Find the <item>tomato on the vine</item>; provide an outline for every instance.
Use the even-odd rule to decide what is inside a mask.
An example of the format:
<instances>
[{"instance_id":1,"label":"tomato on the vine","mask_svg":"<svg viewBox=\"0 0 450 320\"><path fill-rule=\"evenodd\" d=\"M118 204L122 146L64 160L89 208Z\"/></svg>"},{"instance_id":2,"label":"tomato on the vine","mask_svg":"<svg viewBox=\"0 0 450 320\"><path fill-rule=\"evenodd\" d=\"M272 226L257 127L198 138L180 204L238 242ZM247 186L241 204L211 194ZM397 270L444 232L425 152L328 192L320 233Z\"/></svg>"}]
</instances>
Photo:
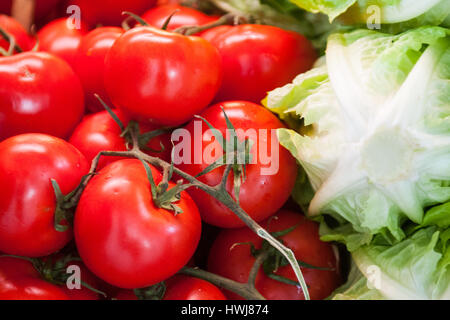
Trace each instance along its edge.
<instances>
[{"instance_id":1,"label":"tomato on the vine","mask_svg":"<svg viewBox=\"0 0 450 320\"><path fill-rule=\"evenodd\" d=\"M307 219L302 215L296 212L282 210L273 217L261 223L270 232L288 232L278 238L293 251L297 259L309 265L309 267L301 267L310 295L311 299L323 299L329 296L340 284L341 279L336 255L331 244L320 241L318 224ZM248 281L250 271L255 262L256 257L252 254L251 245L256 249L262 248L262 239L248 228L223 230L214 242L210 252L208 266L209 271L236 281L244 283ZM256 288L267 300L304 300L304 295L299 284L295 284L297 280L293 270L290 265L283 264L273 271L273 274L294 283L285 283L265 274L262 268L258 271L255 283ZM226 291L227 297L231 299L241 299L237 294Z\"/></svg>"},{"instance_id":2,"label":"tomato on the vine","mask_svg":"<svg viewBox=\"0 0 450 320\"><path fill-rule=\"evenodd\" d=\"M226 300L226 298L219 288L207 281L200 279L192 277L181 275L177 275L165 281L167 288L163 300Z\"/></svg>"},{"instance_id":3,"label":"tomato on the vine","mask_svg":"<svg viewBox=\"0 0 450 320\"><path fill-rule=\"evenodd\" d=\"M82 263L84 262L74 260L67 263L66 268L70 266L79 268L80 282L80 288L70 288L64 284L60 286L63 290L68 296L72 300L99 300L100 298L99 293L93 291L92 289L97 290L99 289L100 282L98 278L93 275L91 271ZM86 287L85 284L91 287L90 288Z\"/></svg>"},{"instance_id":4,"label":"tomato on the vine","mask_svg":"<svg viewBox=\"0 0 450 320\"><path fill-rule=\"evenodd\" d=\"M76 128L68 141L84 154L90 163L101 151L127 151L125 138L121 136L122 132L119 126L107 111L103 111L98 113L92 114L85 116L81 123ZM155 151L143 151L152 156L158 157L169 162L170 160L172 146L170 138L170 133L166 133L152 138L146 145L147 149ZM123 159L123 157L110 157L101 156L98 166L99 170L108 164L118 160ZM140 129L141 133L149 132L159 129L149 124L140 124ZM126 128L128 120L120 110L112 110Z\"/></svg>"},{"instance_id":5,"label":"tomato on the vine","mask_svg":"<svg viewBox=\"0 0 450 320\"><path fill-rule=\"evenodd\" d=\"M117 40L107 54L105 64L105 85L108 93L114 105L136 120L169 126L180 125L188 121L196 114L208 106L214 97L220 85L222 73L220 57L217 50L207 41L199 37L182 35L157 29L153 27L141 26L127 31Z\"/></svg>"},{"instance_id":6,"label":"tomato on the vine","mask_svg":"<svg viewBox=\"0 0 450 320\"><path fill-rule=\"evenodd\" d=\"M60 18L50 22L41 29L39 31L37 35L39 42L39 50L53 54L63 59L74 69L76 55L82 39L87 30L86 26L82 23L80 29L74 28L68 25L68 18Z\"/></svg>"},{"instance_id":7,"label":"tomato on the vine","mask_svg":"<svg viewBox=\"0 0 450 320\"><path fill-rule=\"evenodd\" d=\"M118 26L126 18L121 14L125 11L128 11L138 15L155 6L157 0L126 0L128 1L120 0L70 0L68 5L76 5L80 8L82 15L82 19L91 27L95 27L95 25L100 24L107 26Z\"/></svg>"},{"instance_id":8,"label":"tomato on the vine","mask_svg":"<svg viewBox=\"0 0 450 320\"><path fill-rule=\"evenodd\" d=\"M70 300L69 296L64 291L61 287L50 283L44 280L31 262L23 259L10 257L0 257L0 300Z\"/></svg>"},{"instance_id":9,"label":"tomato on the vine","mask_svg":"<svg viewBox=\"0 0 450 320\"><path fill-rule=\"evenodd\" d=\"M245 100L259 103L266 95L270 91L292 81L297 75L310 69L317 57L314 49L308 39L298 33L281 29L273 26L252 24L254 25L224 26L214 28L203 33L202 37L210 41L220 52L222 59L224 71L223 82L215 101L238 100Z\"/></svg>"},{"instance_id":10,"label":"tomato on the vine","mask_svg":"<svg viewBox=\"0 0 450 320\"><path fill-rule=\"evenodd\" d=\"M22 50L27 51L32 49L34 45L35 41L27 32L24 28L18 21L13 18L6 15L0 14L0 27L10 35L13 36L16 43ZM2 37L0 37L0 47L6 50L8 50L10 46L9 42L8 42Z\"/></svg>"},{"instance_id":11,"label":"tomato on the vine","mask_svg":"<svg viewBox=\"0 0 450 320\"><path fill-rule=\"evenodd\" d=\"M167 19L174 13L167 27L167 30L174 30L180 27L187 26L199 26L207 24L216 21L218 17L209 16L200 11L184 6L177 4L168 4L164 5L158 6L148 11L142 15L142 18L151 25L158 28L162 28Z\"/></svg>"},{"instance_id":12,"label":"tomato on the vine","mask_svg":"<svg viewBox=\"0 0 450 320\"><path fill-rule=\"evenodd\" d=\"M201 233L201 220L196 205L186 192L182 192L176 205L183 212L176 214L171 210L157 207L152 196L151 185L143 164L140 160L129 159L114 162L103 169L89 182L81 197L75 216L74 227L75 239L80 256L88 268L97 276L107 282L118 287L128 289L147 287L165 280L173 275L187 263L196 249ZM162 175L156 168L149 166L154 180L157 185L162 181ZM175 187L174 183L168 182L169 190Z\"/></svg>"},{"instance_id":13,"label":"tomato on the vine","mask_svg":"<svg viewBox=\"0 0 450 320\"><path fill-rule=\"evenodd\" d=\"M277 212L289 197L294 186L297 172L297 165L295 160L289 152L280 145L274 131L276 129L284 127L283 123L269 111L261 106L250 102L240 101L230 101L211 106L200 115L222 133L226 140L227 125L222 108L237 131L237 136L242 142L252 130L255 135L251 151L254 161L246 166L245 180L241 185L239 195L240 206L256 221L260 221ZM216 149L219 143L214 137L208 126L199 119L194 119L185 127L193 139L198 139L195 143L191 143L187 158L176 151L174 155L178 162L183 162L177 166L182 170L194 176L200 173L224 154L211 154L211 159L206 159L211 149ZM224 228L241 227L245 225L236 215L223 204L200 189L193 188L188 191L198 206L204 222ZM199 180L211 186L219 184L224 172L224 167L219 167L208 173L199 177ZM227 185L228 192L234 197L234 189L233 174L230 174ZM263 154L264 147L268 155ZM179 145L175 142L175 148Z\"/></svg>"},{"instance_id":14,"label":"tomato on the vine","mask_svg":"<svg viewBox=\"0 0 450 320\"><path fill-rule=\"evenodd\" d=\"M72 231L70 227L65 231L56 231L55 226L55 214L56 202L55 193L51 182L52 178L58 183L63 195L70 194L79 184L83 176L89 172L89 165L83 155L74 147L67 142L58 138L42 134L23 134L6 139L0 143L0 180L2 184L2 192L0 196L0 251L8 254L32 257L38 257L48 255L55 252L65 246L72 237ZM60 224L68 224L64 219Z\"/></svg>"},{"instance_id":15,"label":"tomato on the vine","mask_svg":"<svg viewBox=\"0 0 450 320\"><path fill-rule=\"evenodd\" d=\"M45 133L63 138L68 137L76 125L82 118L84 111L84 96L82 87L78 78L66 62L52 55L41 52L27 52L0 58L0 116L0 141L8 137L19 134L32 132L37 133Z\"/></svg>"},{"instance_id":16,"label":"tomato on the vine","mask_svg":"<svg viewBox=\"0 0 450 320\"><path fill-rule=\"evenodd\" d=\"M226 300L226 298L219 288L207 281L192 277L181 275L175 275L175 276L165 281L166 289L161 300ZM139 299L133 291L129 290L121 290L116 294L115 298L119 300L137 300Z\"/></svg>"},{"instance_id":17,"label":"tomato on the vine","mask_svg":"<svg viewBox=\"0 0 450 320\"><path fill-rule=\"evenodd\" d=\"M104 63L106 55L108 51L116 40L121 36L124 31L122 28L114 27L100 27L90 32L82 38L76 54L74 70L80 78L84 88L86 96L86 105L89 110L94 112L104 110L99 101L95 98L94 94L98 94L108 105L112 105L106 92L104 84Z\"/></svg>"}]
</instances>

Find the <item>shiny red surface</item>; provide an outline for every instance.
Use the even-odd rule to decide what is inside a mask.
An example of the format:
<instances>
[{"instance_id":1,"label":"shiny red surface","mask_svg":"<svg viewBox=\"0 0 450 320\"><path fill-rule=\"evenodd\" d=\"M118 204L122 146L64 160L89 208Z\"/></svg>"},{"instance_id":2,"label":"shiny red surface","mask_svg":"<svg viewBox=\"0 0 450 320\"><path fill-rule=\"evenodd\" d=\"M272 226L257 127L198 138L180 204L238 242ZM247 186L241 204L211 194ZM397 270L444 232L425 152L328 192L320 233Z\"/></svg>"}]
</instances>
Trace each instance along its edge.
<instances>
[{"instance_id":1,"label":"shiny red surface","mask_svg":"<svg viewBox=\"0 0 450 320\"><path fill-rule=\"evenodd\" d=\"M67 138L80 120L84 112L84 95L80 81L68 64L64 61L47 53L26 52L9 57L0 58L0 141L8 137L22 133L32 132L49 134L63 138Z\"/></svg>"}]
</instances>

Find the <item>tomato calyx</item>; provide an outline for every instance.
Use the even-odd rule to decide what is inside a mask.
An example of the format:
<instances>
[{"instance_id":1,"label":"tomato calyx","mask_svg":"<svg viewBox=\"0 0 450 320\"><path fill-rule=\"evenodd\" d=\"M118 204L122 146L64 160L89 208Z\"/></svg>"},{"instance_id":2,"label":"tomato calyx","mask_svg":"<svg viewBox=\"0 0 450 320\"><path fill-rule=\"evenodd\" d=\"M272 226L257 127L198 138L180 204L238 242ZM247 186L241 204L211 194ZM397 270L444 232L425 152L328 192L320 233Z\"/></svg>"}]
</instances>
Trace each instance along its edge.
<instances>
[{"instance_id":1,"label":"tomato calyx","mask_svg":"<svg viewBox=\"0 0 450 320\"><path fill-rule=\"evenodd\" d=\"M166 286L165 282L163 281L152 286L144 288L136 289L133 290L134 293L139 300L162 300L166 292L167 287Z\"/></svg>"},{"instance_id":2,"label":"tomato calyx","mask_svg":"<svg viewBox=\"0 0 450 320\"><path fill-rule=\"evenodd\" d=\"M191 36L216 27L226 25L237 25L247 23L250 19L244 16L230 13L224 15L216 21L200 26L183 26L176 29L170 32L181 34L185 36ZM130 19L133 19L142 26L150 26L144 19L137 15L131 12L125 11L121 14L127 16L122 25L123 29L127 30L132 29L128 23ZM173 17L179 10L179 8L169 15L169 17L165 21L161 29L166 31L170 22Z\"/></svg>"},{"instance_id":3,"label":"tomato calyx","mask_svg":"<svg viewBox=\"0 0 450 320\"><path fill-rule=\"evenodd\" d=\"M66 195L63 194L58 183L55 179L50 179L54 192L56 200L56 205L54 215L54 226L55 230L59 232L63 232L67 231L69 227L73 224L73 219L75 210L78 203L78 199L77 195L82 191L84 187L86 182L93 173L90 173L84 176L83 176L79 184L73 191Z\"/></svg>"},{"instance_id":4,"label":"tomato calyx","mask_svg":"<svg viewBox=\"0 0 450 320\"><path fill-rule=\"evenodd\" d=\"M69 254L64 255L60 256L53 255L48 257L42 258L32 258L14 255L0 255L0 257L8 257L25 260L31 263L33 267L39 274L43 280L52 284L59 286L66 286L69 279L72 275L67 272L70 262L81 261L81 258L75 255ZM87 283L80 279L80 284L84 287L95 293L107 297L106 293L96 289Z\"/></svg>"},{"instance_id":5,"label":"tomato calyx","mask_svg":"<svg viewBox=\"0 0 450 320\"><path fill-rule=\"evenodd\" d=\"M191 36L205 31L219 26L227 25L231 25L233 26L241 24L247 23L250 19L244 16L231 13L229 13L224 15L216 21L200 26L183 26L176 29L173 32L181 34L185 36Z\"/></svg>"},{"instance_id":6,"label":"tomato calyx","mask_svg":"<svg viewBox=\"0 0 450 320\"><path fill-rule=\"evenodd\" d=\"M173 175L173 162L167 174L157 186L155 183L152 172L148 164L145 160L139 159L142 163L146 171L147 177L150 183L151 189L152 198L154 203L156 207L162 208L174 212L175 216L183 212L181 208L175 204L180 201L181 197L181 192L187 189L193 185L189 184L185 184L184 185L182 181L178 181L175 187L168 189L169 183Z\"/></svg>"},{"instance_id":7,"label":"tomato calyx","mask_svg":"<svg viewBox=\"0 0 450 320\"><path fill-rule=\"evenodd\" d=\"M211 130L217 142L218 141L224 152L224 155L208 166L201 172L194 177L198 177L206 174L216 169L225 165L228 165L228 171L227 169L224 175L225 180L231 169L233 172L233 184L236 201L239 204L240 187L246 178L246 166L252 162L252 155L250 152L254 143L251 139L247 138L242 141L239 140L237 136L236 130L227 115L224 109L222 108L228 131L231 137L227 142L222 133L211 125L206 119L200 116L195 116L205 122Z\"/></svg>"},{"instance_id":8,"label":"tomato calyx","mask_svg":"<svg viewBox=\"0 0 450 320\"><path fill-rule=\"evenodd\" d=\"M128 123L126 128L123 123L119 118L114 112L104 101L98 94L94 94L94 95L102 105L114 121L119 127L121 131L120 137L124 138L126 142L126 149L131 150L130 146L134 146L135 142L134 139L136 139L139 149L144 151L156 153L161 153L165 151L165 146L160 142L161 150L156 150L149 147L148 148L148 144L152 139L167 133L171 131L174 128L162 128L142 133L140 131L139 124L133 120Z\"/></svg>"},{"instance_id":9,"label":"tomato calyx","mask_svg":"<svg viewBox=\"0 0 450 320\"><path fill-rule=\"evenodd\" d=\"M57 285L63 286L67 284L72 275L68 271L68 266L70 266L70 263L76 261L82 261L81 258L76 255L71 254L67 254L60 257L50 257L47 259L33 259L33 265L35 268L47 282ZM84 287L95 293L107 297L106 293L103 292L93 287L84 281L80 279L80 284Z\"/></svg>"},{"instance_id":10,"label":"tomato calyx","mask_svg":"<svg viewBox=\"0 0 450 320\"><path fill-rule=\"evenodd\" d=\"M249 245L252 256L256 259L262 258L263 260L261 264L262 269L265 275L270 278L279 282L295 286L301 286L299 282L298 282L277 274L278 269L289 265L288 260L275 248L266 240L263 240L260 249L256 249L256 248L252 242L236 243L233 247L239 245ZM272 232L271 235L283 243L283 242L280 238L288 234L292 231L297 228L298 224L283 230L276 232ZM328 268L314 266L297 259L297 261L300 267L305 268L323 270L331 270Z\"/></svg>"}]
</instances>

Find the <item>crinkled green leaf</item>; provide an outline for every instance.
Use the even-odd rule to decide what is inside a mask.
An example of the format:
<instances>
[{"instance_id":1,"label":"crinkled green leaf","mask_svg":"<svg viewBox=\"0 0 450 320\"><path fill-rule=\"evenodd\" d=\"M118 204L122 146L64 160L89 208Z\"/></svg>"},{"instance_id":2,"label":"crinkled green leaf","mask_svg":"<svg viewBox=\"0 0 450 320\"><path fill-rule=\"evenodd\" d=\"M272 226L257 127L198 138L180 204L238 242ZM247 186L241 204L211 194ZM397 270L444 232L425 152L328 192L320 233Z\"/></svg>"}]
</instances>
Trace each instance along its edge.
<instances>
[{"instance_id":1,"label":"crinkled green leaf","mask_svg":"<svg viewBox=\"0 0 450 320\"><path fill-rule=\"evenodd\" d=\"M427 211L422 224L424 226L431 226L436 225L441 228L450 228L450 202L448 202L442 205L436 206Z\"/></svg>"},{"instance_id":2,"label":"crinkled green leaf","mask_svg":"<svg viewBox=\"0 0 450 320\"><path fill-rule=\"evenodd\" d=\"M450 13L450 2L447 0L290 0L305 10L327 14L331 22L338 17L340 21L349 24L355 24L372 26L380 28L377 24L382 24L381 28L385 31L398 32L420 26L435 25L439 25L447 19Z\"/></svg>"},{"instance_id":3,"label":"crinkled green leaf","mask_svg":"<svg viewBox=\"0 0 450 320\"><path fill-rule=\"evenodd\" d=\"M358 30L348 33L338 33L330 37L324 64L297 77L293 82L271 92L264 102L267 108L278 114L293 129L278 129L279 142L291 152L305 170L315 194L309 206L308 214L312 217L323 214L329 215L342 224L350 223L354 232L368 238L372 235L381 234L392 242L401 241L406 235L402 228L405 222L422 224L424 216L424 208L450 201L450 30L439 27L422 27L397 35L391 35L369 30ZM346 235L341 241L347 242L355 237ZM296 190L293 194L302 194L302 190ZM357 241L352 241L352 249L357 245Z\"/></svg>"},{"instance_id":4,"label":"crinkled green leaf","mask_svg":"<svg viewBox=\"0 0 450 320\"><path fill-rule=\"evenodd\" d=\"M296 4L300 7L311 12L316 13L323 13L329 16L330 20L331 21L348 10L348 8L355 4L356 0L292 0L290 1Z\"/></svg>"},{"instance_id":5,"label":"crinkled green leaf","mask_svg":"<svg viewBox=\"0 0 450 320\"><path fill-rule=\"evenodd\" d=\"M354 260L359 269L373 286L387 299L450 299L450 273L449 264L443 254L435 251L439 240L439 231L434 227L419 230L415 234L393 246L381 246L373 245L362 247L351 254Z\"/></svg>"},{"instance_id":6,"label":"crinkled green leaf","mask_svg":"<svg viewBox=\"0 0 450 320\"><path fill-rule=\"evenodd\" d=\"M367 279L360 271L352 260L351 268L348 277L347 282L333 292L329 299L336 300L385 300L381 293L368 283Z\"/></svg>"}]
</instances>

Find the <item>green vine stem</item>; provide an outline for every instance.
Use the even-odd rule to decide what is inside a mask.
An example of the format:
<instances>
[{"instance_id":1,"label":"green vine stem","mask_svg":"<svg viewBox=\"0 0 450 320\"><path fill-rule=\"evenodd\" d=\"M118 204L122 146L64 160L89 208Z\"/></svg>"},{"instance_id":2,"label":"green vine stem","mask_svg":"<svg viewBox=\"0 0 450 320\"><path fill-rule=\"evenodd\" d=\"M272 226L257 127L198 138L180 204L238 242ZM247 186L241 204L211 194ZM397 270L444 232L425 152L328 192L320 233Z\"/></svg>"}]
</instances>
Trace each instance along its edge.
<instances>
[{"instance_id":1,"label":"green vine stem","mask_svg":"<svg viewBox=\"0 0 450 320\"><path fill-rule=\"evenodd\" d=\"M4 29L0 27L0 37L4 38L10 45L10 47L8 51L8 55L12 55L14 51L21 53L25 51L19 46L15 40L15 38L5 30Z\"/></svg>"},{"instance_id":2,"label":"green vine stem","mask_svg":"<svg viewBox=\"0 0 450 320\"><path fill-rule=\"evenodd\" d=\"M182 34L186 36L190 36L219 26L228 25L237 25L245 22L248 20L244 17L239 15L233 14L226 14L216 21L200 26L183 26L176 29L173 32Z\"/></svg>"},{"instance_id":3,"label":"green vine stem","mask_svg":"<svg viewBox=\"0 0 450 320\"><path fill-rule=\"evenodd\" d=\"M200 189L212 196L222 203L235 214L254 232L260 237L267 241L285 257L293 269L304 294L305 300L310 300L308 289L298 262L292 250L284 245L256 222L241 208L227 191L225 185L231 170L231 165L227 165L224 175L220 183L215 186L210 186L200 181L194 177L175 167L163 160L156 157L149 156L140 150L139 145L138 136L139 132L135 130L131 131L132 140L132 148L128 151L103 151L98 154L92 162L89 175L85 179L80 187L70 200L70 203L77 204L85 187L97 170L98 162L102 156L108 156L132 158L138 159L156 167L163 171L163 179L168 179L170 170L188 182L187 187L195 187Z\"/></svg>"}]
</instances>

